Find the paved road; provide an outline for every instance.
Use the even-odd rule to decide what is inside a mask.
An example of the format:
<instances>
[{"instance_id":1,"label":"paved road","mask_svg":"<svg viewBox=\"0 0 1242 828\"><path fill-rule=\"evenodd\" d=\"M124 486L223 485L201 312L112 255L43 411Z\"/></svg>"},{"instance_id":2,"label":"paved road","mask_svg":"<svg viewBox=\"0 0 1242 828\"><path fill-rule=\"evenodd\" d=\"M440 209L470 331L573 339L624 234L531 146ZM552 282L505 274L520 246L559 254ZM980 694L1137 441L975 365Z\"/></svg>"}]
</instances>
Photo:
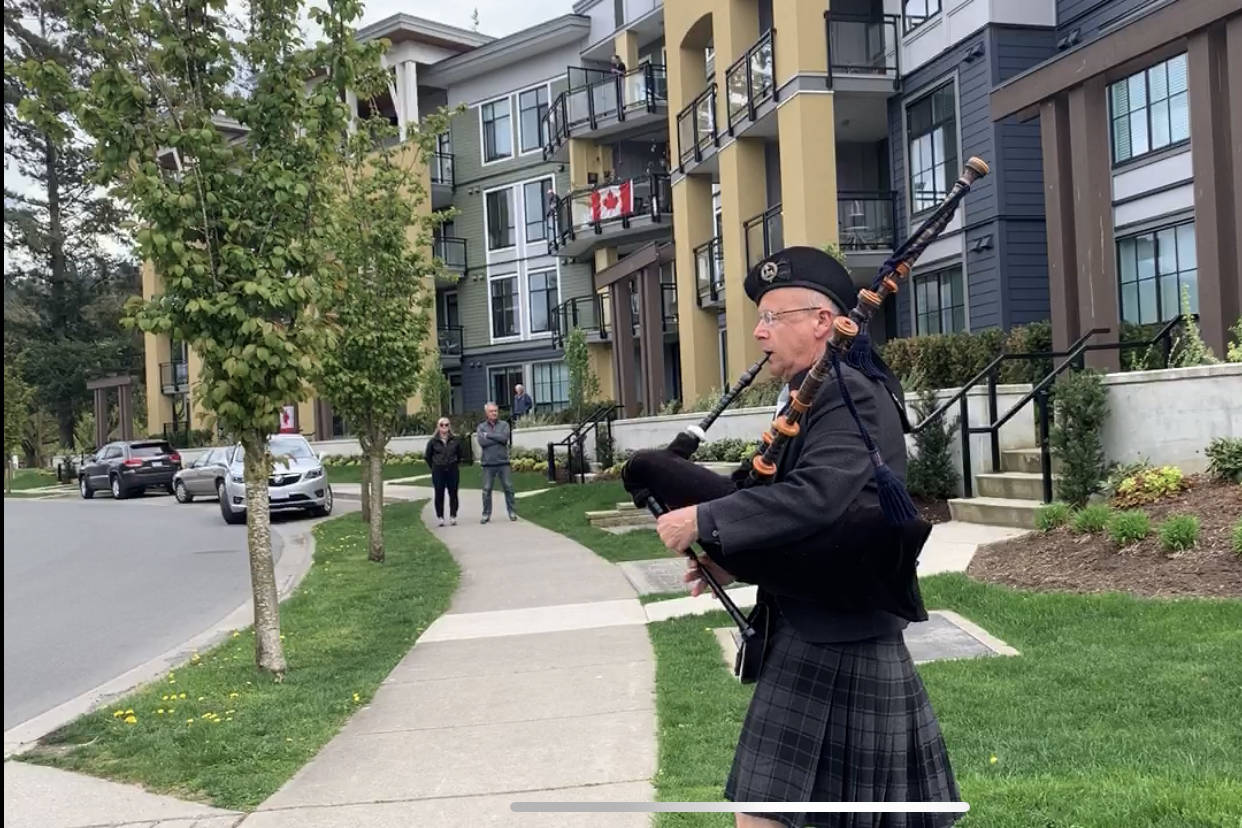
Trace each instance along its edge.
<instances>
[{"instance_id":1,"label":"paved road","mask_svg":"<svg viewBox=\"0 0 1242 828\"><path fill-rule=\"evenodd\" d=\"M249 597L249 573L245 547L245 527L224 525L215 500L182 505L169 496L149 494L142 498L119 501L97 496L94 500L4 500L4 727L5 731L177 646L217 622Z\"/></svg>"}]
</instances>

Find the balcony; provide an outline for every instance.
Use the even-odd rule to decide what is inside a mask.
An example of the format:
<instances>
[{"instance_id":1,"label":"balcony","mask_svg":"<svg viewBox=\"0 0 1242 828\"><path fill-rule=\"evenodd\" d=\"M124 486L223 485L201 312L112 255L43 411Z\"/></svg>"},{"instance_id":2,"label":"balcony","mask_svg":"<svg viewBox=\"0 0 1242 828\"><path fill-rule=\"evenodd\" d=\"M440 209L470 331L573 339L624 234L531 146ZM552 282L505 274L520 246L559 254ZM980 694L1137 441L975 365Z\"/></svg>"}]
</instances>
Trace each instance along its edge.
<instances>
[{"instance_id":1,"label":"balcony","mask_svg":"<svg viewBox=\"0 0 1242 828\"><path fill-rule=\"evenodd\" d=\"M705 159L714 159L715 149L719 147L719 139L716 116L717 90L714 81L677 115L677 129L679 172L686 173L689 166L692 172L695 165L703 163Z\"/></svg>"},{"instance_id":2,"label":"balcony","mask_svg":"<svg viewBox=\"0 0 1242 828\"><path fill-rule=\"evenodd\" d=\"M464 334L462 326L442 326L437 329L438 345L442 367L456 367L461 365L464 340Z\"/></svg>"},{"instance_id":3,"label":"balcony","mask_svg":"<svg viewBox=\"0 0 1242 828\"><path fill-rule=\"evenodd\" d=\"M731 135L776 136L775 116L776 92L774 73L774 29L769 29L736 61L726 70L726 101L728 130Z\"/></svg>"},{"instance_id":4,"label":"balcony","mask_svg":"<svg viewBox=\"0 0 1242 828\"><path fill-rule=\"evenodd\" d=\"M438 210L451 205L453 190L455 186L454 161L454 155L450 152L437 151L433 153L429 160L430 178L432 189L432 208Z\"/></svg>"},{"instance_id":5,"label":"balcony","mask_svg":"<svg viewBox=\"0 0 1242 828\"><path fill-rule=\"evenodd\" d=\"M553 101L544 117L544 158L562 160L558 155L566 146L570 137L627 139L638 137L645 133L661 133L666 130L667 106L667 79L664 65L645 63L622 74L606 70L583 67L570 67L567 74L568 88Z\"/></svg>"},{"instance_id":6,"label":"balcony","mask_svg":"<svg viewBox=\"0 0 1242 828\"><path fill-rule=\"evenodd\" d=\"M838 232L839 246L846 256L847 263L852 272L856 274L871 274L891 255L897 243L896 232L896 192L883 190L871 191L843 191L838 191ZM864 281L870 282L870 275Z\"/></svg>"},{"instance_id":7,"label":"balcony","mask_svg":"<svg viewBox=\"0 0 1242 828\"><path fill-rule=\"evenodd\" d=\"M677 334L679 315L678 306L677 287L675 283L665 283L660 284L661 290L662 327L664 334Z\"/></svg>"},{"instance_id":8,"label":"balcony","mask_svg":"<svg viewBox=\"0 0 1242 828\"><path fill-rule=\"evenodd\" d=\"M748 270L772 253L784 247L783 235L782 204L777 204L744 222L743 226Z\"/></svg>"},{"instance_id":9,"label":"balcony","mask_svg":"<svg viewBox=\"0 0 1242 828\"><path fill-rule=\"evenodd\" d=\"M638 243L671 233L672 200L669 176L663 172L646 176L613 182L590 189L573 192L557 199L554 215L554 227L549 239L549 253L569 258L585 257L599 244L616 245Z\"/></svg>"},{"instance_id":10,"label":"balcony","mask_svg":"<svg viewBox=\"0 0 1242 828\"><path fill-rule=\"evenodd\" d=\"M177 396L189 392L188 365L185 361L163 362L159 365L160 373L161 392L167 396Z\"/></svg>"},{"instance_id":11,"label":"balcony","mask_svg":"<svg viewBox=\"0 0 1242 828\"><path fill-rule=\"evenodd\" d=\"M554 347L562 348L570 331L576 328L582 329L587 335L589 340L608 340L607 320L604 305L607 295L595 293L570 299L557 306L554 310L554 320L553 341Z\"/></svg>"},{"instance_id":12,"label":"balcony","mask_svg":"<svg viewBox=\"0 0 1242 828\"><path fill-rule=\"evenodd\" d=\"M432 256L442 264L443 272L437 275L436 282L438 286L451 286L457 283L459 277L467 271L466 239L452 236L434 236L432 242Z\"/></svg>"},{"instance_id":13,"label":"balcony","mask_svg":"<svg viewBox=\"0 0 1242 828\"><path fill-rule=\"evenodd\" d=\"M827 60L829 68L828 86L836 91L855 92L873 92L887 95L900 86L899 43L899 15L868 15L826 11L824 15L826 28Z\"/></svg>"},{"instance_id":14,"label":"balcony","mask_svg":"<svg viewBox=\"0 0 1242 828\"><path fill-rule=\"evenodd\" d=\"M723 255L722 239L718 236L694 249L696 283L699 308L721 308L725 305Z\"/></svg>"}]
</instances>

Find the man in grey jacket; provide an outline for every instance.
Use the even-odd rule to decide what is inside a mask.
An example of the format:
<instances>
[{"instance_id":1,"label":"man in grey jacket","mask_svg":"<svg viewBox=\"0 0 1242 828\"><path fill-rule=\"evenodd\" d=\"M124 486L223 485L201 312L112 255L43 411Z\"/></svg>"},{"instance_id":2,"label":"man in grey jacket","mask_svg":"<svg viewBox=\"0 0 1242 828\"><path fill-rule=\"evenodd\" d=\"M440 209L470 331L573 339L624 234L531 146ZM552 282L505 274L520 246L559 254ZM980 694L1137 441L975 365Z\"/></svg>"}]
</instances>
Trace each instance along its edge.
<instances>
[{"instance_id":1,"label":"man in grey jacket","mask_svg":"<svg viewBox=\"0 0 1242 828\"><path fill-rule=\"evenodd\" d=\"M481 522L485 524L490 521L492 502L492 490L495 479L499 477L504 490L509 519L513 522L517 520L514 491L511 478L509 452L510 433L509 423L499 420L498 406L493 402L488 402L485 406L486 420L478 425L476 434L481 450L482 482L482 498L483 514Z\"/></svg>"}]
</instances>

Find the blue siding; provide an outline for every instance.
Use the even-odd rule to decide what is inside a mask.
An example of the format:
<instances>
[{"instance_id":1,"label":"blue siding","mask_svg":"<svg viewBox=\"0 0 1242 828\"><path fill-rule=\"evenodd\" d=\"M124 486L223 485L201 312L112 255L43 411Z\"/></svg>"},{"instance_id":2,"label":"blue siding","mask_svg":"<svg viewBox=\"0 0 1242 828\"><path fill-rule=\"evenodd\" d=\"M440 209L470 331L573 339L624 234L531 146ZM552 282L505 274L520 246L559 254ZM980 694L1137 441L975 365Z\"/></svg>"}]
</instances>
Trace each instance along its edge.
<instances>
[{"instance_id":1,"label":"blue siding","mask_svg":"<svg viewBox=\"0 0 1242 828\"><path fill-rule=\"evenodd\" d=\"M1029 221L1006 221L999 224L999 239L1004 263L1005 309L1004 328L1050 318L1050 304L1045 223L1042 219Z\"/></svg>"},{"instance_id":2,"label":"blue siding","mask_svg":"<svg viewBox=\"0 0 1242 828\"><path fill-rule=\"evenodd\" d=\"M1003 325L1002 267L999 260L1000 250L996 242L996 223L987 223L967 231L965 262L968 304L968 330L975 331ZM971 249L979 238L991 235L992 247L976 252Z\"/></svg>"}]
</instances>

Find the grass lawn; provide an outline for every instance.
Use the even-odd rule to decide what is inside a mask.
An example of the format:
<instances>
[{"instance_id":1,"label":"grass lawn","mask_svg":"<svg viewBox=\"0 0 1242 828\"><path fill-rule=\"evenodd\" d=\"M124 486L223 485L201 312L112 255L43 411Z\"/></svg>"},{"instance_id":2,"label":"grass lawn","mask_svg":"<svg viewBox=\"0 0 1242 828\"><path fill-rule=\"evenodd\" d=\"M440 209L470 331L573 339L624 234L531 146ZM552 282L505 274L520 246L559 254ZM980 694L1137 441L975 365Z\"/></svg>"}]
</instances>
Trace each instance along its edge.
<instances>
[{"instance_id":1,"label":"grass lawn","mask_svg":"<svg viewBox=\"0 0 1242 828\"><path fill-rule=\"evenodd\" d=\"M1092 596L1041 594L976 583L961 575L941 575L922 580L927 607L953 609L1019 649L1021 656L925 664L919 668L941 723L962 794L972 809L959 825L1058 828L1109 826L1180 828L1237 825L1242 809L1242 732L1238 727L1242 682L1242 601L1138 599L1120 595ZM751 690L733 680L708 629L731 623L721 612L648 625L656 652L660 749L657 795L662 801L720 801ZM658 826L732 826L732 815L660 814Z\"/></svg>"},{"instance_id":2,"label":"grass lawn","mask_svg":"<svg viewBox=\"0 0 1242 828\"><path fill-rule=\"evenodd\" d=\"M322 748L358 707L366 702L427 626L447 609L460 572L446 548L427 531L420 518L422 501L385 507L386 564L368 563L363 525L356 518L342 517L316 527L314 563L294 595L281 605L281 621L289 670L283 683L277 685L254 667L254 631L249 628L157 682L46 737L43 745L21 758L144 786L148 789L231 809L252 809L272 794Z\"/></svg>"},{"instance_id":3,"label":"grass lawn","mask_svg":"<svg viewBox=\"0 0 1242 828\"><path fill-rule=\"evenodd\" d=\"M50 470L30 468L13 470L12 489L16 491L59 485L55 476Z\"/></svg>"},{"instance_id":4,"label":"grass lawn","mask_svg":"<svg viewBox=\"0 0 1242 828\"><path fill-rule=\"evenodd\" d=\"M415 463L402 463L386 464L383 470L383 478L386 480L423 475L430 475L430 470L424 461ZM347 466L330 466L325 469L330 483L361 483L362 466L357 465ZM428 486L431 478L428 476Z\"/></svg>"},{"instance_id":5,"label":"grass lawn","mask_svg":"<svg viewBox=\"0 0 1242 828\"><path fill-rule=\"evenodd\" d=\"M418 476L426 476L426 480L418 481L417 485L431 486L430 469L424 462L410 463L386 464L383 471L383 478L387 480ZM510 472L515 491L526 491L545 488L550 485L545 474L534 472ZM332 466L327 469L327 475L330 483L361 483L361 466ZM482 467L477 465L460 467L460 489L482 489Z\"/></svg>"},{"instance_id":6,"label":"grass lawn","mask_svg":"<svg viewBox=\"0 0 1242 828\"><path fill-rule=\"evenodd\" d=\"M559 485L546 492L519 501L519 512L522 517L583 544L611 562L655 559L672 555L660 542L654 530L636 530L620 534L614 534L592 526L586 521L585 512L614 509L618 503L629 499L620 481L604 481L595 483Z\"/></svg>"}]
</instances>

